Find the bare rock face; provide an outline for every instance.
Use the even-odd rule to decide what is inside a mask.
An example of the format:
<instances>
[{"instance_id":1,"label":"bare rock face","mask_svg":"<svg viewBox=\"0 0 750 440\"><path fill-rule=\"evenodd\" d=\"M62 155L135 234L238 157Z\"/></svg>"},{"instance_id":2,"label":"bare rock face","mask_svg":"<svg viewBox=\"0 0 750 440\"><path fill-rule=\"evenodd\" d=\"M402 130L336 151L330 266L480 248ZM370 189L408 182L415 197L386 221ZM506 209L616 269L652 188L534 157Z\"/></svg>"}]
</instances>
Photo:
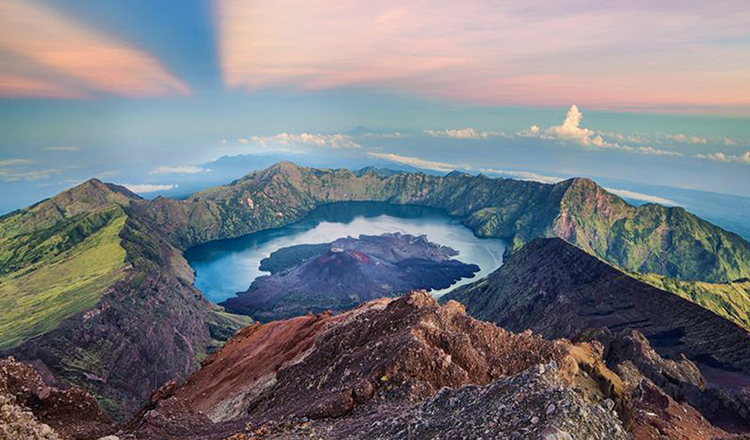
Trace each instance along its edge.
<instances>
[{"instance_id":1,"label":"bare rock face","mask_svg":"<svg viewBox=\"0 0 750 440\"><path fill-rule=\"evenodd\" d=\"M616 334L605 328L585 331L576 339L582 341L598 341L603 347L602 355L608 366L622 378L627 393L631 395L633 410L633 432L637 440L659 439L682 440L705 440L729 435L726 430L747 430L749 426L746 415L749 406L733 393L708 386L698 366L683 356L678 359L665 359L656 352L642 334L635 330L624 330Z\"/></svg>"},{"instance_id":2,"label":"bare rock face","mask_svg":"<svg viewBox=\"0 0 750 440\"><path fill-rule=\"evenodd\" d=\"M31 366L17 362L12 358L0 359L0 438L7 439L89 440L98 438L114 431L114 423L99 407L95 399L83 390L74 388L63 391L46 385L39 374Z\"/></svg>"},{"instance_id":3,"label":"bare rock face","mask_svg":"<svg viewBox=\"0 0 750 440\"><path fill-rule=\"evenodd\" d=\"M620 418L627 418L627 402L619 379L602 363L598 344L573 345L566 341L549 341L529 332L516 334L467 316L462 305L452 301L440 307L432 295L422 291L397 299L378 299L339 315L311 315L262 325L256 324L241 331L181 386L164 386L124 432L125 438L206 439L301 438L317 435L324 438L381 439L402 438L477 438L482 436L523 439L562 438L568 436L620 439L628 438Z\"/></svg>"}]
</instances>

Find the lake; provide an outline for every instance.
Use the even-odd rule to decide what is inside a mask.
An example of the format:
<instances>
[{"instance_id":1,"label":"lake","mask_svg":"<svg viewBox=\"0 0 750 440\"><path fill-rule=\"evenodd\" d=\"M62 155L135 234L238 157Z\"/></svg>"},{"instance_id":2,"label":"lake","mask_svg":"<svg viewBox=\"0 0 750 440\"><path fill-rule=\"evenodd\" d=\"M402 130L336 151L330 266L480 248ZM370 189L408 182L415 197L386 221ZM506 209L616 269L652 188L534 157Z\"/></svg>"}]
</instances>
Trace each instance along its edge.
<instances>
[{"instance_id":1,"label":"lake","mask_svg":"<svg viewBox=\"0 0 750 440\"><path fill-rule=\"evenodd\" d=\"M313 211L302 221L281 228L266 230L231 239L214 241L186 250L185 257L196 272L195 286L203 292L209 300L219 303L241 291L246 291L256 277L268 274L259 270L260 261L279 248L300 244L313 244L330 242L342 237L364 235L378 235L388 232L398 232L415 235L426 235L430 241L451 247L460 253L455 258L463 262L477 264L481 270L472 278L460 280L449 288L432 292L439 296L458 286L476 281L500 267L505 246L501 239L478 238L457 219L448 215L444 210L417 206L403 206L374 202L346 202L326 205Z\"/></svg>"}]
</instances>

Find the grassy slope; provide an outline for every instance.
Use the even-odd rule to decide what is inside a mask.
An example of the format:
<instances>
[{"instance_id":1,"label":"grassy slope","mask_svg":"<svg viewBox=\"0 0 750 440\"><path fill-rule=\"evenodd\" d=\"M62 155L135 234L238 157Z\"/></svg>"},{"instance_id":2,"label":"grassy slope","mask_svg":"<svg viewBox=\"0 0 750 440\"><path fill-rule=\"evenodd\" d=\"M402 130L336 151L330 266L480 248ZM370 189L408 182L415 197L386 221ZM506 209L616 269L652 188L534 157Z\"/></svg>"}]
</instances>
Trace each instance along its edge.
<instances>
[{"instance_id":1,"label":"grassy slope","mask_svg":"<svg viewBox=\"0 0 750 440\"><path fill-rule=\"evenodd\" d=\"M654 274L630 274L646 283L675 294L693 302L750 330L750 280L745 280L721 284L701 282L690 282L664 277Z\"/></svg>"},{"instance_id":2,"label":"grassy slope","mask_svg":"<svg viewBox=\"0 0 750 440\"><path fill-rule=\"evenodd\" d=\"M85 229L92 234L75 241L73 246L65 246L67 226L60 231L42 230L33 235L46 238L30 250L47 249L49 254L39 256L35 251L24 254L22 269L0 275L0 348L8 348L36 335L42 334L55 328L66 318L93 307L108 288L121 276L125 258L125 251L120 245L119 234L125 222L125 216L119 208L113 208L93 220L87 215L73 224L73 229L85 230L81 223L99 225L103 217L107 221L98 228ZM63 249L57 254L51 249Z\"/></svg>"},{"instance_id":3,"label":"grassy slope","mask_svg":"<svg viewBox=\"0 0 750 440\"><path fill-rule=\"evenodd\" d=\"M562 201L561 216L556 220L555 233L586 251L631 272L654 273L664 276L689 281L703 281L715 283L722 283L750 276L750 244L736 234L724 230L691 214L682 208L650 204L634 207L587 179L575 179Z\"/></svg>"}]
</instances>

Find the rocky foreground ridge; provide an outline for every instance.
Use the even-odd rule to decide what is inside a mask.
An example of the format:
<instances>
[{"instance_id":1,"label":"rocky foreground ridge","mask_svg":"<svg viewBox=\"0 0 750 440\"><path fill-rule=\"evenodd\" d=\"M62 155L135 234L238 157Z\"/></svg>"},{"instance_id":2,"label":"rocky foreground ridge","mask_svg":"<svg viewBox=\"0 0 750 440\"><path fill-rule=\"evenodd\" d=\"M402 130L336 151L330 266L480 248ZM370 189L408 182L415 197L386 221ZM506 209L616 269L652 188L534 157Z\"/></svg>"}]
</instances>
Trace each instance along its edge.
<instances>
[{"instance_id":1,"label":"rocky foreground ridge","mask_svg":"<svg viewBox=\"0 0 750 440\"><path fill-rule=\"evenodd\" d=\"M617 439L628 438L618 411L628 420L628 397L620 391L621 383L597 357L598 343L574 345L565 341L548 341L530 333L515 334L468 317L456 301L442 306L427 292L416 292L398 299L378 299L339 315L312 315L248 327L231 339L221 350L204 361L203 366L181 386L171 384L156 392L150 405L121 433L121 437L143 439L231 438L236 439L265 438L290 439L303 438L402 439L421 438L539 438L548 434Z\"/></svg>"},{"instance_id":2,"label":"rocky foreground ridge","mask_svg":"<svg viewBox=\"0 0 750 440\"><path fill-rule=\"evenodd\" d=\"M202 367L183 384L170 383L155 392L149 404L117 435L125 439L308 439L468 439L491 438L560 440L569 439L705 440L736 437L728 431L743 429L738 425L719 427L683 398L688 386L706 386L697 365L686 359L676 360L663 359L637 330L614 333L605 329L581 333L576 344L563 339L548 341L529 331L517 334L469 317L459 303L451 301L441 306L427 292L415 292L399 299L376 299L342 315L317 314L250 326L238 333L222 349L204 361Z\"/></svg>"}]
</instances>

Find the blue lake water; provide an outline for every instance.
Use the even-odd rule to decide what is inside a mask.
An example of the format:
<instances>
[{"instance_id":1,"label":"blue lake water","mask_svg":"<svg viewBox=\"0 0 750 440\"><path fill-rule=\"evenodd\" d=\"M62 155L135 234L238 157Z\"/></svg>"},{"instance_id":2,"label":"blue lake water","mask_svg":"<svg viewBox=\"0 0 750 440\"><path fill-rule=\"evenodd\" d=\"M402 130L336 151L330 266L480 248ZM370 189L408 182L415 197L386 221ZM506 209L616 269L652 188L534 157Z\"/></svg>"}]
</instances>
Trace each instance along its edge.
<instances>
[{"instance_id":1,"label":"blue lake water","mask_svg":"<svg viewBox=\"0 0 750 440\"><path fill-rule=\"evenodd\" d=\"M238 292L247 290L254 279L267 273L259 270L260 261L279 248L300 244L326 243L345 236L377 235L389 232L398 232L416 235L426 235L429 241L452 247L460 253L455 258L466 263L477 264L481 269L473 278L463 279L447 289L433 292L438 296L460 285L476 281L500 267L506 243L499 239L477 238L472 232L442 210L415 206L401 206L371 202L348 202L326 205L317 209L300 222L281 228L262 231L232 239L216 241L195 247L185 252L185 256L196 273L195 285L212 301L221 302Z\"/></svg>"}]
</instances>

